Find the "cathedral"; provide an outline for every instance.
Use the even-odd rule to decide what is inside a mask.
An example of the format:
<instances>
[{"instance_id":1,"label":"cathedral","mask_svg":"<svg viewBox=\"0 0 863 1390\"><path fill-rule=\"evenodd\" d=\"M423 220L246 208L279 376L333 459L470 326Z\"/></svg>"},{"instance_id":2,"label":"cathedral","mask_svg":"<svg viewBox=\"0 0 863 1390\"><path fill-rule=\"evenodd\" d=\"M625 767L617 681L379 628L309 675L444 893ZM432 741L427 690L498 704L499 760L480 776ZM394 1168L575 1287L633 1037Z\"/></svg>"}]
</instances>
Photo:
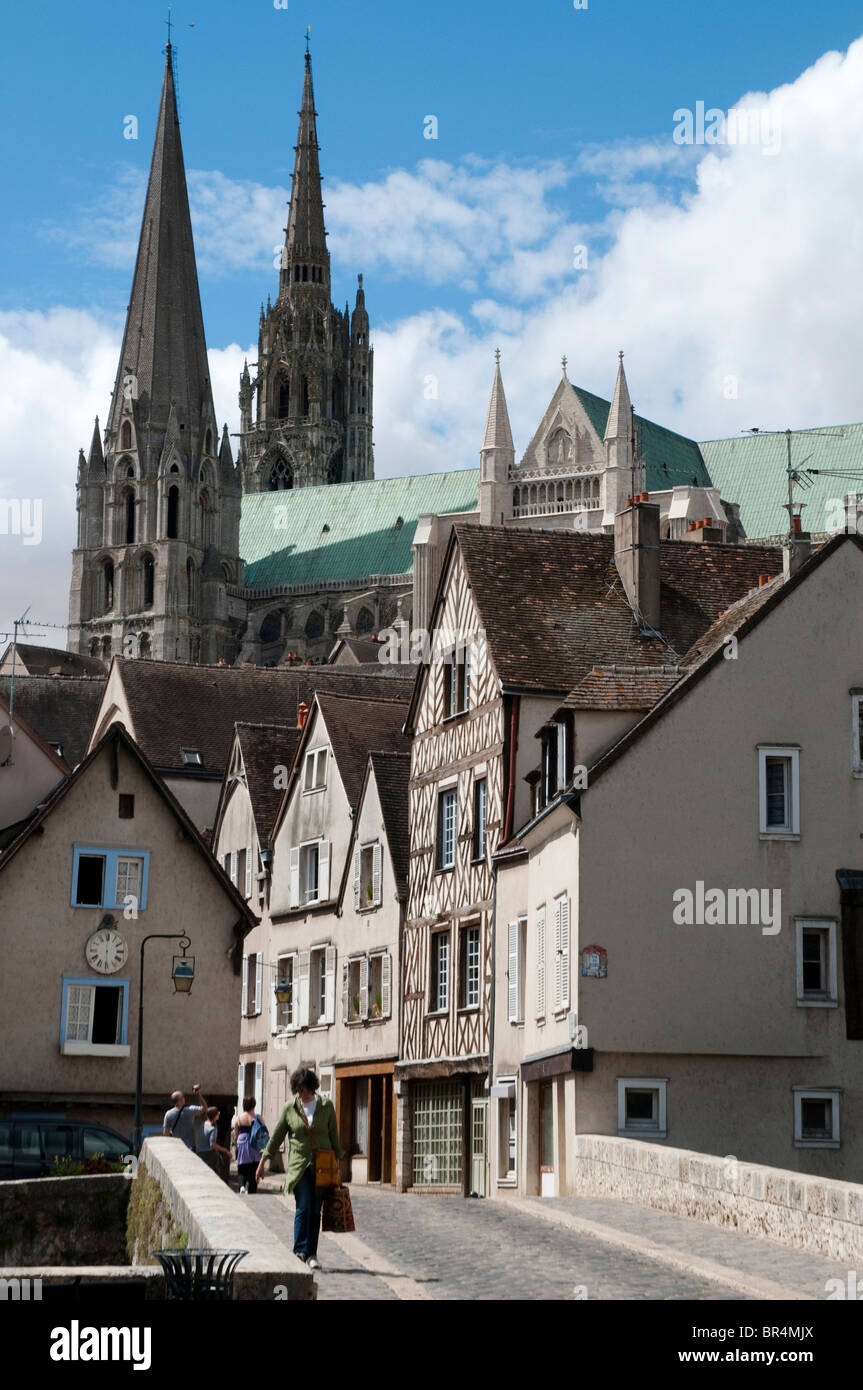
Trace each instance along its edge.
<instances>
[{"instance_id":1,"label":"cathedral","mask_svg":"<svg viewBox=\"0 0 863 1390\"><path fill-rule=\"evenodd\" d=\"M243 366L239 392L241 428L235 458L226 424L219 430L211 388L178 116L172 50L168 44L152 159L123 343L103 434L97 419L88 453L79 453L77 479L78 530L70 593L68 650L108 662L113 654L187 663L326 661L338 641L380 632L399 620L425 626L452 522L608 532L628 496L646 494L660 506L663 537L674 539L698 530L714 542L740 538L735 507L719 498L698 443L637 416L632 407L621 353L611 402L571 385L565 368L531 442L517 464L498 353L479 468L375 480L373 461L373 353L361 273L353 309L333 305L310 56L307 51L290 200L275 301L260 309L257 363Z\"/></svg>"}]
</instances>

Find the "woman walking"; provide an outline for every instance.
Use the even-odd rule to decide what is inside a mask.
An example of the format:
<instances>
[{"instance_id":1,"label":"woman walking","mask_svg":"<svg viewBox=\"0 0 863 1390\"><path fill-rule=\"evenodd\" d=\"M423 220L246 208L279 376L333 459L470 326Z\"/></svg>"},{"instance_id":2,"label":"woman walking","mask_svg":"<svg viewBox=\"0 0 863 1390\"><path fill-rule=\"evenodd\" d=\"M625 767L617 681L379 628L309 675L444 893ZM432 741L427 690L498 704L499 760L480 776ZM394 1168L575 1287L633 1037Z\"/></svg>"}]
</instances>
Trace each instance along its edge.
<instances>
[{"instance_id":1,"label":"woman walking","mask_svg":"<svg viewBox=\"0 0 863 1390\"><path fill-rule=\"evenodd\" d=\"M251 1195L257 1192L256 1174L261 1160L261 1153L251 1145L249 1140L255 1116L256 1097L246 1096L243 1100L243 1111L235 1117L233 1126L237 1157L237 1164L239 1179L239 1192Z\"/></svg>"},{"instance_id":2,"label":"woman walking","mask_svg":"<svg viewBox=\"0 0 863 1390\"><path fill-rule=\"evenodd\" d=\"M290 1141L285 1187L284 1191L295 1195L294 1253L313 1269L320 1269L317 1253L322 1207L325 1190L317 1188L315 1182L315 1152L331 1150L339 1161L345 1156L340 1144L334 1106L330 1100L318 1095L319 1079L311 1069L301 1067L292 1074L290 1083L294 1099L286 1104L260 1160L255 1177L258 1182L263 1176L267 1160L276 1154L287 1135Z\"/></svg>"}]
</instances>

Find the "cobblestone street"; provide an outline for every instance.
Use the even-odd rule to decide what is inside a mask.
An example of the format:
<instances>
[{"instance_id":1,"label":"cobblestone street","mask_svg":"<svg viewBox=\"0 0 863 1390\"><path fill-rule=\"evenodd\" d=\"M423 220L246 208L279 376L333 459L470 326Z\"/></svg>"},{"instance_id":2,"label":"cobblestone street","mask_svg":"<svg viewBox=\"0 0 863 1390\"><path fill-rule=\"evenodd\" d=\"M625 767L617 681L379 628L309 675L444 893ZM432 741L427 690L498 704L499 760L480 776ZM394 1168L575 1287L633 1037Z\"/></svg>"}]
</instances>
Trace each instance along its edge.
<instances>
[{"instance_id":1,"label":"cobblestone street","mask_svg":"<svg viewBox=\"0 0 863 1390\"><path fill-rule=\"evenodd\" d=\"M829 1260L786 1249L772 1243L622 1203L586 1198L508 1202L394 1194L386 1189L352 1188L357 1234L320 1237L319 1300L496 1300L655 1300L824 1299L827 1279L846 1279L848 1269ZM256 1213L290 1246L293 1240L293 1198L283 1199L272 1178L254 1200Z\"/></svg>"}]
</instances>

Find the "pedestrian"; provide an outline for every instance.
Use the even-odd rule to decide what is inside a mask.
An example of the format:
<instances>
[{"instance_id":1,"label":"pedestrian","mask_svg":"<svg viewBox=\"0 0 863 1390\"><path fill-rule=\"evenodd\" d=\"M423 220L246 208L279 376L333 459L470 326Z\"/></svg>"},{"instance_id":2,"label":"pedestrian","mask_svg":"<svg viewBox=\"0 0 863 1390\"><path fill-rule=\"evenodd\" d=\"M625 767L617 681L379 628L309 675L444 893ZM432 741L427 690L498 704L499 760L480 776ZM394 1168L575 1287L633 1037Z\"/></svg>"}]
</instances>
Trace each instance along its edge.
<instances>
[{"instance_id":1,"label":"pedestrian","mask_svg":"<svg viewBox=\"0 0 863 1390\"><path fill-rule=\"evenodd\" d=\"M206 1114L208 1102L200 1092L200 1087L197 1083L192 1087L197 1104L187 1105L184 1094L178 1090L171 1094L172 1107L165 1114L163 1124L163 1135L177 1137L183 1140L190 1149L195 1150L195 1124L197 1118Z\"/></svg>"},{"instance_id":2,"label":"pedestrian","mask_svg":"<svg viewBox=\"0 0 863 1390\"><path fill-rule=\"evenodd\" d=\"M294 1194L296 1206L294 1225L294 1253L313 1269L320 1269L317 1252L321 1221L321 1210L326 1189L317 1188L315 1181L315 1151L332 1151L340 1161L345 1156L340 1144L335 1109L330 1100L318 1095L319 1079L310 1068L299 1068L291 1075L290 1084L294 1099L286 1104L260 1160L256 1176L259 1181L263 1176L267 1160L274 1157L287 1135L290 1141L286 1179L284 1192Z\"/></svg>"},{"instance_id":3,"label":"pedestrian","mask_svg":"<svg viewBox=\"0 0 863 1390\"><path fill-rule=\"evenodd\" d=\"M261 1152L250 1144L250 1136L255 1117L256 1097L247 1095L243 1100L243 1110L235 1117L233 1127L236 1150L240 1193L252 1195L257 1192L257 1171L261 1158Z\"/></svg>"},{"instance_id":4,"label":"pedestrian","mask_svg":"<svg viewBox=\"0 0 863 1390\"><path fill-rule=\"evenodd\" d=\"M217 1131L220 1112L216 1106L209 1106L206 1112L206 1120L199 1132L198 1155L206 1164L221 1175L222 1171L222 1155L227 1156L229 1164L231 1156L230 1150L217 1142Z\"/></svg>"}]
</instances>

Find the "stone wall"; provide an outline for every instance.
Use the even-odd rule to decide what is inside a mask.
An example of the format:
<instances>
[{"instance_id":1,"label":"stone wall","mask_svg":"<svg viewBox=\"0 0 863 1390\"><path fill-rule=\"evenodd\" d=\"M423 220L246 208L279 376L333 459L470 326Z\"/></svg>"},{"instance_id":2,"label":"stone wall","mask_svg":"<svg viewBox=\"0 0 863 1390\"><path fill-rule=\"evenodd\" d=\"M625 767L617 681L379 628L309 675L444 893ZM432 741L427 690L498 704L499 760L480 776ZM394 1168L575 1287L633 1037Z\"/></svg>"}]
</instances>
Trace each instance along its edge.
<instances>
[{"instance_id":1,"label":"stone wall","mask_svg":"<svg viewBox=\"0 0 863 1390\"><path fill-rule=\"evenodd\" d=\"M116 1265L125 1262L126 1215L131 1183L124 1174L10 1180L0 1183L0 1266Z\"/></svg>"},{"instance_id":2,"label":"stone wall","mask_svg":"<svg viewBox=\"0 0 863 1390\"><path fill-rule=\"evenodd\" d=\"M575 1141L576 1166L575 1187L576 1195L610 1197L651 1207L753 1235L760 1235L792 1248L807 1250L853 1265L863 1261L863 1185L828 1179L660 1145L611 1136L577 1135Z\"/></svg>"}]
</instances>

